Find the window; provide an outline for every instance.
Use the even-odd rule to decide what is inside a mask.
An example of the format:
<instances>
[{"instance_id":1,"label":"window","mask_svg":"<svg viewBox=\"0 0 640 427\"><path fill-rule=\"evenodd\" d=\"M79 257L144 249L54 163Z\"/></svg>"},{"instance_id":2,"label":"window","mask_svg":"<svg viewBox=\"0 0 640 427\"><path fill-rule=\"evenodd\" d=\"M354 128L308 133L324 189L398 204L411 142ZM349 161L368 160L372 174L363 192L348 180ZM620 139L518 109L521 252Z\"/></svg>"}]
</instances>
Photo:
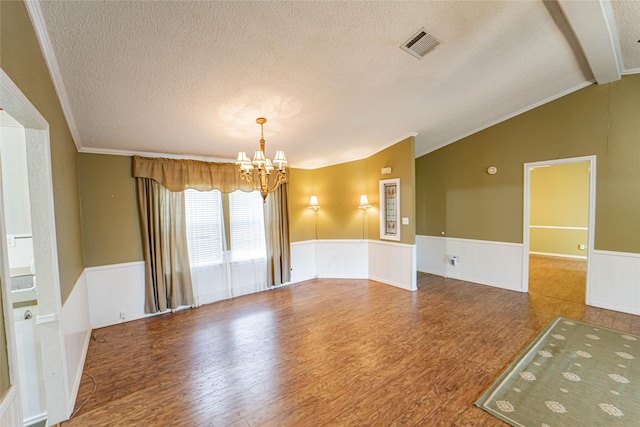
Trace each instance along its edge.
<instances>
[{"instance_id":1,"label":"window","mask_svg":"<svg viewBox=\"0 0 640 427\"><path fill-rule=\"evenodd\" d=\"M222 210L222 201L221 194L218 190L203 192L187 188L185 192L185 203L189 260L192 268L222 263L225 244Z\"/></svg>"},{"instance_id":2,"label":"window","mask_svg":"<svg viewBox=\"0 0 640 427\"><path fill-rule=\"evenodd\" d=\"M263 201L259 192L248 193L239 191L226 195L217 190L204 192L188 189L185 193L185 203L189 259L192 268L202 267L221 263L225 261L225 252L229 244L228 261L244 261L266 258L266 251L263 206ZM225 214L229 219L225 228ZM229 240L225 239L228 234Z\"/></svg>"},{"instance_id":3,"label":"window","mask_svg":"<svg viewBox=\"0 0 640 427\"><path fill-rule=\"evenodd\" d=\"M266 258L265 230L264 225L263 200L259 192L255 191L250 193L238 191L229 194L229 219L231 254L231 261L239 261Z\"/></svg>"}]
</instances>

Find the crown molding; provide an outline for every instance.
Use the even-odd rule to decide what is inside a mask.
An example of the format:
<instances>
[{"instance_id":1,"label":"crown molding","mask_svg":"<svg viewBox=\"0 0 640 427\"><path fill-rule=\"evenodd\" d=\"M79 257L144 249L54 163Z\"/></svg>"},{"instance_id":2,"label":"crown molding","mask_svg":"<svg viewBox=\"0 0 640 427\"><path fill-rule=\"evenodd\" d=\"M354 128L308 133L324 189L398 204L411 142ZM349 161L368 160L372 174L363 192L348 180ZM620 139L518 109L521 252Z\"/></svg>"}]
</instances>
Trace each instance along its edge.
<instances>
[{"instance_id":1,"label":"crown molding","mask_svg":"<svg viewBox=\"0 0 640 427\"><path fill-rule=\"evenodd\" d=\"M76 148L79 152L82 145L77 127L74 119L58 64L50 39L38 0L25 0L25 4L33 26L43 55L57 95L60 103Z\"/></svg>"}]
</instances>

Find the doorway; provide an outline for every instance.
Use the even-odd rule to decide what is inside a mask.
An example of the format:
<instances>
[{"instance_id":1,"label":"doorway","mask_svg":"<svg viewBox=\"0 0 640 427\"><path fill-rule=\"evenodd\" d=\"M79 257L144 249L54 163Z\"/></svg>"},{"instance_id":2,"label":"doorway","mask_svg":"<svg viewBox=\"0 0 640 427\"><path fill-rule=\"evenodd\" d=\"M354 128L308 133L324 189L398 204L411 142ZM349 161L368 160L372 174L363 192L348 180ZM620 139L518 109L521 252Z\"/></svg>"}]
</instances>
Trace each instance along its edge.
<instances>
[{"instance_id":1,"label":"doorway","mask_svg":"<svg viewBox=\"0 0 640 427\"><path fill-rule=\"evenodd\" d=\"M529 163L525 164L523 263L523 290L534 295L541 295L582 304L589 304L589 262L593 248L595 208L595 156L584 157Z\"/></svg>"},{"instance_id":2,"label":"doorway","mask_svg":"<svg viewBox=\"0 0 640 427\"><path fill-rule=\"evenodd\" d=\"M41 346L35 323L38 314L37 295L37 285L33 247L26 147L25 128L6 111L0 111L0 157L2 180L1 191L4 209L4 227L6 235L7 248L10 291L10 300L14 322L16 341L16 349L23 414L23 425L29 426L46 421L46 404Z\"/></svg>"},{"instance_id":3,"label":"doorway","mask_svg":"<svg viewBox=\"0 0 640 427\"><path fill-rule=\"evenodd\" d=\"M34 265L37 276L37 313L31 315L35 320L35 330L40 339L43 382L47 421L51 426L68 418L70 402L64 337L61 325L61 300L58 264L49 133L49 124L6 73L0 67L0 98L2 102L1 108L17 121L24 129L28 180L29 184L29 206L31 214L32 241ZM20 362L15 351L16 346L14 320L12 315L7 324L7 332L8 344L11 348L10 362L12 386L18 396L20 390L19 371ZM14 417L22 414L22 406L20 396L10 397L10 402L5 394L4 400L0 400L0 409L5 408L5 412L0 411L0 424L5 421L5 416ZM2 219L0 250L3 260L0 264L0 273L3 283L11 283L8 259L8 247ZM5 316L13 310L9 285L2 288ZM12 422L6 425L22 425L22 418L19 423Z\"/></svg>"}]
</instances>

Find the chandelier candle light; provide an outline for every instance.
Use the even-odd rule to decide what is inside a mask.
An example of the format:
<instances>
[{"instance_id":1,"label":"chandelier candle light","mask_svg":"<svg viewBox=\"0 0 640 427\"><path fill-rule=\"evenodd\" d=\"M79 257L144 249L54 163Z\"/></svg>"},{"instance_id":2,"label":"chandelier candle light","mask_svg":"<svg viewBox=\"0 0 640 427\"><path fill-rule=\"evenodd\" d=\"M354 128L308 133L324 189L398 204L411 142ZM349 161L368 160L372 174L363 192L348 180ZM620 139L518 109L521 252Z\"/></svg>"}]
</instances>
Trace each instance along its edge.
<instances>
[{"instance_id":1,"label":"chandelier candle light","mask_svg":"<svg viewBox=\"0 0 640 427\"><path fill-rule=\"evenodd\" d=\"M253 190L260 191L265 204L269 192L275 191L282 183L286 182L286 176L288 163L283 151L276 151L273 161L265 157L265 143L263 125L267 122L266 118L258 118L256 121L261 127L260 149L255 151L253 160L250 161L245 151L239 152L235 164L239 166L239 170L241 178L247 180ZM275 169L275 175L272 175Z\"/></svg>"}]
</instances>

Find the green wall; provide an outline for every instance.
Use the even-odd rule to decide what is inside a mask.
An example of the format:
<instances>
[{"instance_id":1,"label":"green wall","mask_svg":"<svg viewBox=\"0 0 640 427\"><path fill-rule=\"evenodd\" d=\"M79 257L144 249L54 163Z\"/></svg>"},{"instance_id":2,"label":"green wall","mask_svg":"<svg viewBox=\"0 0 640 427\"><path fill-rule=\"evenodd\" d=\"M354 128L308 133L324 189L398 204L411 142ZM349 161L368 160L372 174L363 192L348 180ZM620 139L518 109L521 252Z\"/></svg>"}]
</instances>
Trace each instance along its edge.
<instances>
[{"instance_id":1,"label":"green wall","mask_svg":"<svg viewBox=\"0 0 640 427\"><path fill-rule=\"evenodd\" d=\"M640 150L640 75L630 75L617 82L604 85L592 85L484 130L416 159L416 179L417 235L441 236L443 232L450 237L521 243L523 238L523 163L591 155L597 155L595 249L636 253L640 253ZM499 173L488 176L486 168L495 165Z\"/></svg>"},{"instance_id":2,"label":"green wall","mask_svg":"<svg viewBox=\"0 0 640 427\"><path fill-rule=\"evenodd\" d=\"M132 157L80 153L79 158L79 168L83 234L84 260L86 267L130 262L143 260L135 181L132 175Z\"/></svg>"},{"instance_id":3,"label":"green wall","mask_svg":"<svg viewBox=\"0 0 640 427\"><path fill-rule=\"evenodd\" d=\"M83 269L82 239L79 200L77 158L77 151L70 132L24 3L20 1L0 1L0 66L48 122L50 127L50 137L52 172L58 255L60 278L61 296L63 303L72 290Z\"/></svg>"}]
</instances>

